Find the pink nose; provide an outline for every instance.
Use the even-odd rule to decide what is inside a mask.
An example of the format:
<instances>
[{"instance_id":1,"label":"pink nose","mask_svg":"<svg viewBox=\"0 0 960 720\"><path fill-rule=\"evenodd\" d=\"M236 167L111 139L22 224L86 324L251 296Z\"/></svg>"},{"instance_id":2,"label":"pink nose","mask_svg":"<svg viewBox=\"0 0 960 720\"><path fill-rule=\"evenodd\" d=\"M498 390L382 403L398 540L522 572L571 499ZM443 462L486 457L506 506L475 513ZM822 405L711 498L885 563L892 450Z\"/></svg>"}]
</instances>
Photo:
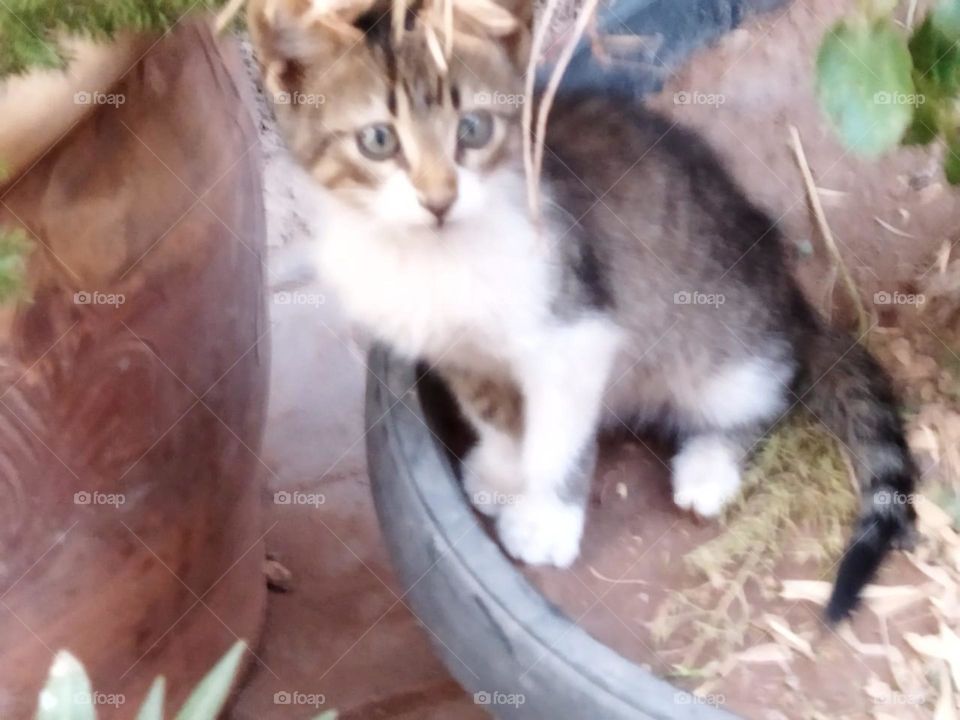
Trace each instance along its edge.
<instances>
[{"instance_id":1,"label":"pink nose","mask_svg":"<svg viewBox=\"0 0 960 720\"><path fill-rule=\"evenodd\" d=\"M443 197L426 199L422 203L423 207L436 217L438 227L443 225L445 217L456 199L453 195Z\"/></svg>"}]
</instances>

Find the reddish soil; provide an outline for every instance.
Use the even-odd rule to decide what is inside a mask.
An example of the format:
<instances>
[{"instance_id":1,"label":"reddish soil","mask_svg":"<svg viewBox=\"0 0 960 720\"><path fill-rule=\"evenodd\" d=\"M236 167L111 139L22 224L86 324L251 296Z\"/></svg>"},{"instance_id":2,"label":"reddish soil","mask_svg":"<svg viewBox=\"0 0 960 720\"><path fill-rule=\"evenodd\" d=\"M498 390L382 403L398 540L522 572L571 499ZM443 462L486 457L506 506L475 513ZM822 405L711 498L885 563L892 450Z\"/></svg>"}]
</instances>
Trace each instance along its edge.
<instances>
[{"instance_id":1,"label":"reddish soil","mask_svg":"<svg viewBox=\"0 0 960 720\"><path fill-rule=\"evenodd\" d=\"M812 299L822 300L831 265L808 208L803 185L790 145L790 124L798 129L830 225L841 252L865 299L872 299L875 292L907 289L919 273L931 268L933 251L945 240L955 241L960 218L960 193L951 191L942 176L940 148L903 148L876 160L864 159L845 150L821 114L815 101L813 63L823 33L851 9L850 4L831 0L803 0L782 11L757 17L710 48L695 55L650 103L685 126L696 128L713 146L748 193L777 222L789 245L796 249L797 272ZM714 95L723 99L722 104L677 104L678 93ZM878 218L910 237L899 236L879 225ZM839 282L835 305L844 305ZM821 310L831 306L820 301Z\"/></svg>"},{"instance_id":2,"label":"reddish soil","mask_svg":"<svg viewBox=\"0 0 960 720\"><path fill-rule=\"evenodd\" d=\"M524 568L525 573L539 589L588 632L624 656L691 690L703 685L705 678L683 678L676 667L701 667L711 660L709 649L694 659L686 656L697 633L693 627L681 629L665 643L656 641L650 626L662 604L672 593L692 592L703 585L705 579L684 567L684 555L718 535L719 525L698 520L673 506L664 455L656 454L632 441L608 443L596 478L582 556L569 571ZM751 719L809 718L816 710L831 718L867 718L882 707L865 694L862 687L873 673L895 688L885 657L867 657L853 650L822 622L821 609L812 603L762 598L758 585L749 582L746 591L754 623L746 633L744 649L775 641L760 619L767 612L786 620L792 630L812 642L815 661L794 654L788 673L777 663L734 662L722 670L723 678L702 687L706 701L720 700L731 710ZM832 579L832 565L801 565L782 561L764 583L764 589L775 590L781 579ZM889 632L894 642L905 632L936 632L932 617L912 617L909 608L889 620ZM924 578L901 557L883 569L879 584L916 584ZM883 640L877 619L867 611L859 613L851 627L861 643L880 644ZM927 717L919 706L885 708L896 718ZM616 489L620 482L626 487L625 498Z\"/></svg>"}]
</instances>

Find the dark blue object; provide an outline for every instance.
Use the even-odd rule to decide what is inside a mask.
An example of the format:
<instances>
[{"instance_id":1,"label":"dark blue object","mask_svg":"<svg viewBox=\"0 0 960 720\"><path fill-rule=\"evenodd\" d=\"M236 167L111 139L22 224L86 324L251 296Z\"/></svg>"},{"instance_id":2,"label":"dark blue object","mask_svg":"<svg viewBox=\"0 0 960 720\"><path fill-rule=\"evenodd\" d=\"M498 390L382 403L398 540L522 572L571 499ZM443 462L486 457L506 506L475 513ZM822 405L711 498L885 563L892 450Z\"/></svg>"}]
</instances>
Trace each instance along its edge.
<instances>
[{"instance_id":1,"label":"dark blue object","mask_svg":"<svg viewBox=\"0 0 960 720\"><path fill-rule=\"evenodd\" d=\"M785 4L785 0L616 0L598 11L597 25L600 36L606 36L600 50L605 57L598 55L589 38L585 38L576 52L564 77L562 87L566 89L605 86L629 96L637 97L661 89L665 78L672 67L689 56L692 51L738 26L746 15L759 10L767 10ZM549 67L540 73L541 82L545 81L549 71Z\"/></svg>"}]
</instances>

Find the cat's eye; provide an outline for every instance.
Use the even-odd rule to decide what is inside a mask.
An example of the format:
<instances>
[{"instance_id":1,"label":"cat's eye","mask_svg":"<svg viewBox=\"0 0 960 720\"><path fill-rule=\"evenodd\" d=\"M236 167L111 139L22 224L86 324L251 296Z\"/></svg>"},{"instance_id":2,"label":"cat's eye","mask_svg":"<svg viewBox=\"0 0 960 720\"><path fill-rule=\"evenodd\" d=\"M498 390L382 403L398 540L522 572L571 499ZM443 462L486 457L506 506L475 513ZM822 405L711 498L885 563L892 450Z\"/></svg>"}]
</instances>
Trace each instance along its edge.
<instances>
[{"instance_id":1,"label":"cat's eye","mask_svg":"<svg viewBox=\"0 0 960 720\"><path fill-rule=\"evenodd\" d=\"M482 148L490 142L493 134L493 116L485 110L474 110L464 114L459 121L457 133L459 144L463 147L474 149Z\"/></svg>"},{"instance_id":2,"label":"cat's eye","mask_svg":"<svg viewBox=\"0 0 960 720\"><path fill-rule=\"evenodd\" d=\"M399 140L393 127L386 123L374 123L361 128L357 134L357 144L361 153L368 158L379 161L386 160L394 156L399 151Z\"/></svg>"}]
</instances>

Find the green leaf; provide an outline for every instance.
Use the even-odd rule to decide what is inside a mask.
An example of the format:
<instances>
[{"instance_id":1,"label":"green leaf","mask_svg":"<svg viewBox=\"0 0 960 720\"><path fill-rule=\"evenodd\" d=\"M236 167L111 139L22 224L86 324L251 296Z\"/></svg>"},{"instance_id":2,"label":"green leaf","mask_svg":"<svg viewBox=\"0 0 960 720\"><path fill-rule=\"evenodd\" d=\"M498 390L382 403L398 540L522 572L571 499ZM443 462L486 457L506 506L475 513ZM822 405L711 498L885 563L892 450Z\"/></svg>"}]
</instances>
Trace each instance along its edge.
<instances>
[{"instance_id":1,"label":"green leaf","mask_svg":"<svg viewBox=\"0 0 960 720\"><path fill-rule=\"evenodd\" d=\"M164 703L165 695L165 680L163 676L158 676L154 681L145 699L136 716L136 720L163 720Z\"/></svg>"},{"instance_id":2,"label":"green leaf","mask_svg":"<svg viewBox=\"0 0 960 720\"><path fill-rule=\"evenodd\" d=\"M944 35L954 41L960 38L960 0L940 0L935 7L931 15L932 22Z\"/></svg>"},{"instance_id":3,"label":"green leaf","mask_svg":"<svg viewBox=\"0 0 960 720\"><path fill-rule=\"evenodd\" d=\"M944 170L947 181L952 185L956 185L960 184L960 139L955 134L952 138L948 139L947 148L947 152L944 161Z\"/></svg>"},{"instance_id":4,"label":"green leaf","mask_svg":"<svg viewBox=\"0 0 960 720\"><path fill-rule=\"evenodd\" d=\"M933 141L938 135L939 126L936 103L932 98L921 95L922 102L916 105L911 123L901 141L905 145L926 145Z\"/></svg>"},{"instance_id":5,"label":"green leaf","mask_svg":"<svg viewBox=\"0 0 960 720\"><path fill-rule=\"evenodd\" d=\"M914 106L917 100L911 75L911 57L905 40L887 19L875 22L850 24L841 22L834 26L821 44L816 63L818 97L821 105L837 130L845 146L866 155L876 155L897 145L912 120Z\"/></svg>"},{"instance_id":6,"label":"green leaf","mask_svg":"<svg viewBox=\"0 0 960 720\"><path fill-rule=\"evenodd\" d=\"M56 655L49 671L47 681L39 696L36 720L92 720L96 718L90 681L81 663L75 657L65 650L61 650Z\"/></svg>"},{"instance_id":7,"label":"green leaf","mask_svg":"<svg viewBox=\"0 0 960 720\"><path fill-rule=\"evenodd\" d=\"M928 16L925 20L915 31L909 42L909 49L914 67L914 74L918 85L922 87L925 95L932 101L951 98L960 90L960 46L939 28L935 24L932 16Z\"/></svg>"},{"instance_id":8,"label":"green leaf","mask_svg":"<svg viewBox=\"0 0 960 720\"><path fill-rule=\"evenodd\" d=\"M227 699L244 652L248 646L242 641L237 641L200 682L177 714L176 720L215 720Z\"/></svg>"},{"instance_id":9,"label":"green leaf","mask_svg":"<svg viewBox=\"0 0 960 720\"><path fill-rule=\"evenodd\" d=\"M0 77L10 74L26 72L33 68L63 68L71 59L59 41L67 35L78 35L97 40L105 40L124 30L148 32L166 31L187 14L222 5L224 0L87 0L3 0L0 4Z\"/></svg>"},{"instance_id":10,"label":"green leaf","mask_svg":"<svg viewBox=\"0 0 960 720\"><path fill-rule=\"evenodd\" d=\"M31 248L31 244L21 229L7 230L0 226L0 302L5 302L14 298L22 292L26 268L26 256Z\"/></svg>"}]
</instances>

